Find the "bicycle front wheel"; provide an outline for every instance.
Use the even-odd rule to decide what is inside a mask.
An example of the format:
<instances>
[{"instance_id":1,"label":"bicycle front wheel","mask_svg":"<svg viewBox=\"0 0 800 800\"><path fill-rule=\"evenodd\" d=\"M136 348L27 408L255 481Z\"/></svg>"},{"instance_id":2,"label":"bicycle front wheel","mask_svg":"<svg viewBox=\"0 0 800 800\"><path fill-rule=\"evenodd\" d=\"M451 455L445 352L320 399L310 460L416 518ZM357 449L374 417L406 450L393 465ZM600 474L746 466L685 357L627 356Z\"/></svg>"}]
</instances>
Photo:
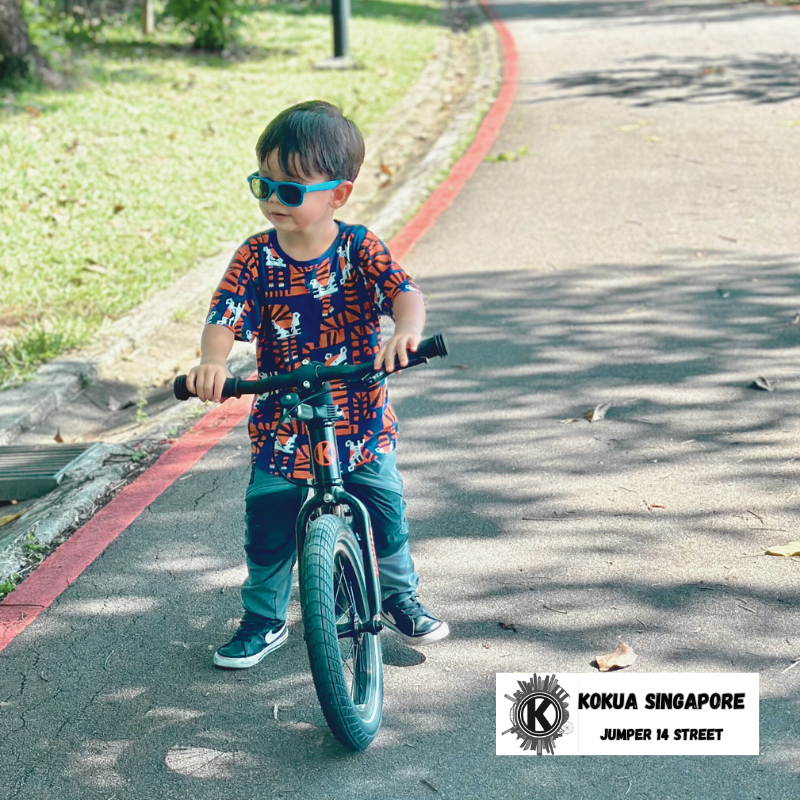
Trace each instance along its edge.
<instances>
[{"instance_id":1,"label":"bicycle front wheel","mask_svg":"<svg viewBox=\"0 0 800 800\"><path fill-rule=\"evenodd\" d=\"M383 671L379 636L360 631L360 626L369 621L365 575L360 546L352 530L339 516L322 515L310 523L305 540L300 568L300 588L302 612L310 664L316 690L326 721L339 742L350 750L363 751L373 740L381 723L383 692Z\"/></svg>"}]
</instances>

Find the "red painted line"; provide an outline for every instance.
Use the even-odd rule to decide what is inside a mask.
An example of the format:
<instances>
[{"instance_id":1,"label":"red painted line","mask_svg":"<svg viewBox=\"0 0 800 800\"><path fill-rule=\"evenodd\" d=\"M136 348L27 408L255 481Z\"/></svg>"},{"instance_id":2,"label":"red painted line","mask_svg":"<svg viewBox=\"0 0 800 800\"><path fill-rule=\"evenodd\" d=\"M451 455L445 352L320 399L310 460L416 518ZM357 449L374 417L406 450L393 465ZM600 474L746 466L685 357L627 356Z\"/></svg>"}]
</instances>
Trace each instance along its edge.
<instances>
[{"instance_id":1,"label":"red painted line","mask_svg":"<svg viewBox=\"0 0 800 800\"><path fill-rule=\"evenodd\" d=\"M496 139L516 96L519 80L519 57L514 40L506 25L500 20L488 0L479 0L491 19L500 37L504 55L504 72L500 91L495 102L480 125L475 139L468 149L452 168L447 178L436 188L417 213L387 244L394 259L400 262L433 225L441 214L449 207L475 170L489 152Z\"/></svg>"},{"instance_id":2,"label":"red painted line","mask_svg":"<svg viewBox=\"0 0 800 800\"><path fill-rule=\"evenodd\" d=\"M249 414L251 399L245 397L230 400L207 414L148 469L43 561L41 565L0 603L0 652L44 610L156 499ZM514 41L504 23L498 19L488 0L480 0L500 35L505 57L503 83L497 99L480 126L474 142L416 214L388 244L393 255L399 262L429 229L442 212L451 204L493 144L516 95L518 80L518 56Z\"/></svg>"},{"instance_id":3,"label":"red painted line","mask_svg":"<svg viewBox=\"0 0 800 800\"><path fill-rule=\"evenodd\" d=\"M230 399L207 414L148 469L44 560L38 568L0 603L0 651L47 607L153 502L249 413L251 398Z\"/></svg>"}]
</instances>

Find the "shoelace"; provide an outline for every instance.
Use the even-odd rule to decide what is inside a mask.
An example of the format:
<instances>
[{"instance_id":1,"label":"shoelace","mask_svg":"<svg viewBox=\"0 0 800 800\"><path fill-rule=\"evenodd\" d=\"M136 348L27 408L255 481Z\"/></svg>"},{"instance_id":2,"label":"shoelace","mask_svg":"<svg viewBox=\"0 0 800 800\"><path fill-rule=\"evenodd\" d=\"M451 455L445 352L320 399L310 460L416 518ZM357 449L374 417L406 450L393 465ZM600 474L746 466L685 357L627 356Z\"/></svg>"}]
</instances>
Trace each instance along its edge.
<instances>
[{"instance_id":1,"label":"shoelace","mask_svg":"<svg viewBox=\"0 0 800 800\"><path fill-rule=\"evenodd\" d=\"M430 616L429 612L425 608L416 597L411 596L403 599L395 604L396 608L401 611L410 618L414 619L420 616Z\"/></svg>"},{"instance_id":2,"label":"shoelace","mask_svg":"<svg viewBox=\"0 0 800 800\"><path fill-rule=\"evenodd\" d=\"M273 629L267 627L266 620L245 613L241 621L240 626L236 633L234 638L239 639L244 639L249 638L254 634L262 633L265 635Z\"/></svg>"}]
</instances>

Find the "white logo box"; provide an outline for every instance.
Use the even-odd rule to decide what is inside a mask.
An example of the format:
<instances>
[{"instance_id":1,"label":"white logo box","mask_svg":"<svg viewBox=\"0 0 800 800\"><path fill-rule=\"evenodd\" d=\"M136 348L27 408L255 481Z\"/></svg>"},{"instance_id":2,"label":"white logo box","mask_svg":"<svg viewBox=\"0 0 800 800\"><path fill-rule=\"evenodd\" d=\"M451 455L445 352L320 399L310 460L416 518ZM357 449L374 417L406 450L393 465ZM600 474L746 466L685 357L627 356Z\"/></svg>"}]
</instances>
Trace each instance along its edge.
<instances>
[{"instance_id":1,"label":"white logo box","mask_svg":"<svg viewBox=\"0 0 800 800\"><path fill-rule=\"evenodd\" d=\"M602 674L562 673L496 673L496 754L503 755L582 755L759 755L759 675L755 673L668 673L634 674L620 670Z\"/></svg>"}]
</instances>

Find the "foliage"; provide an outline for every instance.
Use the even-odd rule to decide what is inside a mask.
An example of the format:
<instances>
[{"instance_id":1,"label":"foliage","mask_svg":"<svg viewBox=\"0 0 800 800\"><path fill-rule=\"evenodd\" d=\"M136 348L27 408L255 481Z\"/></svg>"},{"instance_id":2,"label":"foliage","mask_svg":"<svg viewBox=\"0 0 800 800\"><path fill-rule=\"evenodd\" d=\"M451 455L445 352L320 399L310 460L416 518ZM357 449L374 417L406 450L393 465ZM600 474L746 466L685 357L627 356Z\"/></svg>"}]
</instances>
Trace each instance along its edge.
<instances>
[{"instance_id":1,"label":"foliage","mask_svg":"<svg viewBox=\"0 0 800 800\"><path fill-rule=\"evenodd\" d=\"M15 573L4 580L0 581L0 601L13 590L21 577L19 574Z\"/></svg>"},{"instance_id":2,"label":"foliage","mask_svg":"<svg viewBox=\"0 0 800 800\"><path fill-rule=\"evenodd\" d=\"M177 20L186 24L194 35L194 47L211 52L222 52L232 41L235 30L241 18L244 8L242 0L167 0L166 13Z\"/></svg>"},{"instance_id":3,"label":"foliage","mask_svg":"<svg viewBox=\"0 0 800 800\"><path fill-rule=\"evenodd\" d=\"M284 4L252 8L239 32L240 42L221 56L195 51L187 29L160 19L153 37L142 34L139 18L107 17L86 42L65 38L63 64L72 84L69 92L42 90L0 91L0 387L21 383L41 364L67 349L102 340L105 320L114 320L196 265L199 257L214 255L266 226L243 178L255 168L254 145L265 124L282 108L305 99L324 98L342 107L365 132L414 84L435 43L438 26L438 0L354 0L350 31L351 50L363 68L344 72L313 69L315 63L331 55L330 10Z\"/></svg>"}]
</instances>

